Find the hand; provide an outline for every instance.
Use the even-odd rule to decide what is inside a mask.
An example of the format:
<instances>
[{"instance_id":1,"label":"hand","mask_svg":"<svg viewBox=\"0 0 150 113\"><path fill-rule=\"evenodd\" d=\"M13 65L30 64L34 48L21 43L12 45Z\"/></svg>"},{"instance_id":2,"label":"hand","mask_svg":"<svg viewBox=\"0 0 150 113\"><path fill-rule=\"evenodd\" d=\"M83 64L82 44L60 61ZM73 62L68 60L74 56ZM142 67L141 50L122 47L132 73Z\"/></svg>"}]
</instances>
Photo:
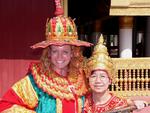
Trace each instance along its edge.
<instances>
[{"instance_id":1,"label":"hand","mask_svg":"<svg viewBox=\"0 0 150 113\"><path fill-rule=\"evenodd\" d=\"M148 105L146 101L140 100L135 100L134 103L137 108L137 109L141 109L147 106Z\"/></svg>"}]
</instances>

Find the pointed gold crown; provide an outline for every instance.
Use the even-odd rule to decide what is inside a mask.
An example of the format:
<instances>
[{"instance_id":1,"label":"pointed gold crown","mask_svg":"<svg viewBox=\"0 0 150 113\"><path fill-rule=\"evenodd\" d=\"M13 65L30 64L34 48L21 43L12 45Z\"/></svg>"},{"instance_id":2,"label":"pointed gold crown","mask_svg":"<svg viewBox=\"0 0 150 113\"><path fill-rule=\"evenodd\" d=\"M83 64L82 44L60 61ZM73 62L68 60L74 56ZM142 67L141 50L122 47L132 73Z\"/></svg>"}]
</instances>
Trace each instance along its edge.
<instances>
[{"instance_id":1,"label":"pointed gold crown","mask_svg":"<svg viewBox=\"0 0 150 113\"><path fill-rule=\"evenodd\" d=\"M102 35L101 35L97 44L95 47L92 55L89 59L87 63L87 64L89 68L89 75L90 75L92 71L97 70L103 70L107 72L109 77L112 81L113 82L115 82L115 73L114 66L112 60L109 55L107 49L107 48L104 44L104 39Z\"/></svg>"}]
</instances>

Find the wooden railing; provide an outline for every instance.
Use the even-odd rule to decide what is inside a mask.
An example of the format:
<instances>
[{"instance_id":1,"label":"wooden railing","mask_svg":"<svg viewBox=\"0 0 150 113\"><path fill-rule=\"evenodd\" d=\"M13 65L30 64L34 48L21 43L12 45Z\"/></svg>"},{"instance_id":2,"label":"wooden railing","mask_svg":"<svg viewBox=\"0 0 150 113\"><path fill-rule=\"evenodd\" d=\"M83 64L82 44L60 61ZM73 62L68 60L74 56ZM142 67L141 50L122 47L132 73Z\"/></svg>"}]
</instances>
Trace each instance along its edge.
<instances>
[{"instance_id":1,"label":"wooden railing","mask_svg":"<svg viewBox=\"0 0 150 113\"><path fill-rule=\"evenodd\" d=\"M150 57L146 58L113 58L114 65L116 70L116 80L115 84L112 84L110 88L110 92L111 91L117 95L117 96L124 97L142 96L150 96Z\"/></svg>"}]
</instances>

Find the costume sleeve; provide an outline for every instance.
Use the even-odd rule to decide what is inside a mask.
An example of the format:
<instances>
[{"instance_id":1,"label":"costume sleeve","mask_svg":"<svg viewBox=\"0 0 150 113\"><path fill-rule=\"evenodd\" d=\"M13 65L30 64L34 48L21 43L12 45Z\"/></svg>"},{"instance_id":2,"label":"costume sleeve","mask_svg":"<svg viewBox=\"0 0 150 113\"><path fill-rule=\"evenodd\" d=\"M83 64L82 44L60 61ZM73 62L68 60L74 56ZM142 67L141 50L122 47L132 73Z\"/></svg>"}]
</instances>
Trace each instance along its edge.
<instances>
[{"instance_id":1,"label":"costume sleeve","mask_svg":"<svg viewBox=\"0 0 150 113\"><path fill-rule=\"evenodd\" d=\"M128 106L127 100L123 98L117 97L115 98L116 104L116 105L114 109L118 109L123 108Z\"/></svg>"},{"instance_id":2,"label":"costume sleeve","mask_svg":"<svg viewBox=\"0 0 150 113\"><path fill-rule=\"evenodd\" d=\"M12 113L33 113L35 112L34 109L37 105L38 103L38 97L32 86L32 85L28 76L27 76L21 80L15 84L14 84L12 88L8 90L6 94L4 95L0 101L0 112L5 113L7 112Z\"/></svg>"}]
</instances>

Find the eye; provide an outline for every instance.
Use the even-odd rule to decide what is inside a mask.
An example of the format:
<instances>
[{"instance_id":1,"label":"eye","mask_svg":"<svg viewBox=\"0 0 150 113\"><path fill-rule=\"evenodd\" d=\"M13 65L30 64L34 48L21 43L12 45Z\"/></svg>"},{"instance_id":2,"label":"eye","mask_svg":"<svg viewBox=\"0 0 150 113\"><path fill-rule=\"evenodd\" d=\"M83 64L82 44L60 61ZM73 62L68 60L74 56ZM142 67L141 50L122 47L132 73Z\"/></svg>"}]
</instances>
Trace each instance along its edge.
<instances>
[{"instance_id":1,"label":"eye","mask_svg":"<svg viewBox=\"0 0 150 113\"><path fill-rule=\"evenodd\" d=\"M96 77L96 74L93 74L89 77L94 78Z\"/></svg>"},{"instance_id":2,"label":"eye","mask_svg":"<svg viewBox=\"0 0 150 113\"><path fill-rule=\"evenodd\" d=\"M104 75L100 75L101 79L105 79L108 78L108 77Z\"/></svg>"},{"instance_id":3,"label":"eye","mask_svg":"<svg viewBox=\"0 0 150 113\"><path fill-rule=\"evenodd\" d=\"M69 52L68 51L64 51L64 54L68 54Z\"/></svg>"},{"instance_id":4,"label":"eye","mask_svg":"<svg viewBox=\"0 0 150 113\"><path fill-rule=\"evenodd\" d=\"M99 75L103 78L105 78L105 76L103 75Z\"/></svg>"},{"instance_id":5,"label":"eye","mask_svg":"<svg viewBox=\"0 0 150 113\"><path fill-rule=\"evenodd\" d=\"M51 54L52 52L53 54L57 52L57 50L51 50Z\"/></svg>"}]
</instances>

